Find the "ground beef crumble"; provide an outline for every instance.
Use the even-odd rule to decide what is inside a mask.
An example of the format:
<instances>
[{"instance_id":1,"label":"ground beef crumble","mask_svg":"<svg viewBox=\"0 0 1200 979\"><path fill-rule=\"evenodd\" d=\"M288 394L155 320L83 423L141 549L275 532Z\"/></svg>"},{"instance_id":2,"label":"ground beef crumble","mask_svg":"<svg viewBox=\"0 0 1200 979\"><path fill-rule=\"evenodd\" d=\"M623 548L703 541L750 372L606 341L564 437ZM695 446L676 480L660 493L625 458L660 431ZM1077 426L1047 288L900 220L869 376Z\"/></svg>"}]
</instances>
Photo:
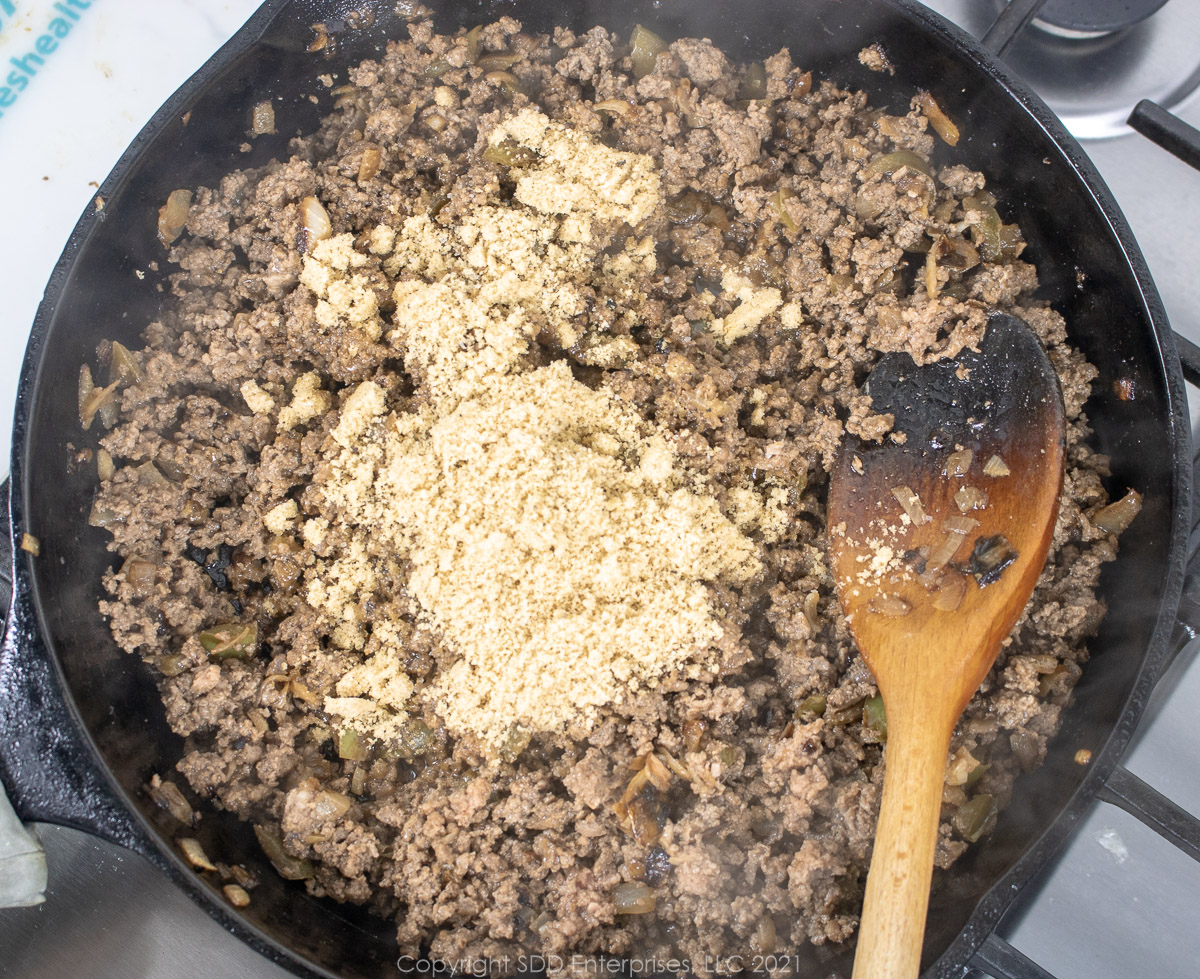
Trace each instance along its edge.
<instances>
[{"instance_id":1,"label":"ground beef crumble","mask_svg":"<svg viewBox=\"0 0 1200 979\"><path fill-rule=\"evenodd\" d=\"M1002 808L1016 776L1041 761L1104 611L1094 589L1116 542L1090 521L1106 500L1107 460L1090 450L1084 404L1095 372L1067 342L1062 317L1031 298L1038 281L1013 226L1000 225L983 176L956 165L923 173L934 144L923 115L872 112L862 95L813 78L783 50L751 71L702 40L676 40L644 77L635 79L627 41L600 29L532 37L507 17L473 35L440 36L425 22L351 75L317 134L293 140L291 158L196 189L184 233L169 249L176 270L161 318L147 327L137 373L119 388L119 410L99 442L115 464L100 486L91 520L109 530L123 566L105 576L102 609L119 644L158 670L168 722L188 743L178 769L197 794L278 835L286 852L311 867L308 889L395 915L401 948L447 960L531 950L697 957L743 951L769 933L784 947L841 941L854 934L882 784L882 744L862 712L877 690L841 619L825 557L823 493L843 432L885 438L891 421L871 413L858 388L880 353L905 349L920 361L953 354L978 340L992 307L1022 315L1041 337L1061 378L1069 420L1066 484L1050 558L1029 608L954 733L951 756L971 759L963 778L948 777L937 863L945 868L968 846L952 819L967 799L987 794ZM421 399L399 352L350 323L318 324L315 293L299 281L306 240L302 200L316 195L337 234L353 234L363 276L385 321L395 305L373 229L424 213L445 228L483 195L513 186L512 167L483 155L489 130L529 105L614 147L654 157L668 202L640 231L660 241L658 271L629 296L593 295L577 317L583 340L563 351L548 337L539 357L563 359L676 434L681 457L709 474L719 504L751 536L765 533L744 493L776 488L785 528L762 552L766 572L752 587L716 590L726 622L718 670L691 678L675 677L602 711L595 725L533 735L489 769L472 739L452 737L429 710L416 740L340 758L322 701L353 662L303 596L315 555L339 543L266 532L262 517L287 501L316 517L322 449L354 384L373 380L397 405ZM782 307L726 348L705 325L731 314L739 300L720 283L728 270L781 294ZM420 688L447 663L448 652L395 601L388 618L403 622L407 673ZM285 430L276 420L301 375L315 372L333 407ZM255 642L241 654L213 660L201 632L233 622L256 624ZM617 368L587 366L587 349L611 338L629 338L638 356ZM639 882L654 894L654 913L617 915L617 888ZM381 568L381 592L404 595L405 568ZM516 56L502 75L472 62L503 51ZM241 392L250 381L275 407L251 412ZM377 607L364 602L359 620L368 635ZM929 278L925 252L945 256Z\"/></svg>"}]
</instances>

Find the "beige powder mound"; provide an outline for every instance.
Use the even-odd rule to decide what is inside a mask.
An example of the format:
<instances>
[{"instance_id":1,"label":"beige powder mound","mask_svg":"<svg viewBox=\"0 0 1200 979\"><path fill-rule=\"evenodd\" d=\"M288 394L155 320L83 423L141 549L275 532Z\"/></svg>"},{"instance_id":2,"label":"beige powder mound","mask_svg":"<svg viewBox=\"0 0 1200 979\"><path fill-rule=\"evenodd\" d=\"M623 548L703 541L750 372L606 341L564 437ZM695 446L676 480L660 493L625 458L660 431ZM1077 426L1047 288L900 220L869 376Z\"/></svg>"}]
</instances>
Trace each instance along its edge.
<instances>
[{"instance_id":1,"label":"beige powder mound","mask_svg":"<svg viewBox=\"0 0 1200 979\"><path fill-rule=\"evenodd\" d=\"M304 257L300 281L317 295L315 314L318 324L327 330L341 323L353 325L361 329L372 339L378 339L382 331L376 298L365 275L351 271L366 264L366 257L353 249L353 234L346 233L315 243L311 253Z\"/></svg>"},{"instance_id":2,"label":"beige powder mound","mask_svg":"<svg viewBox=\"0 0 1200 979\"><path fill-rule=\"evenodd\" d=\"M727 317L714 319L710 325L713 333L727 347L757 329L764 319L782 306L781 290L773 287L757 287L748 279L730 270L722 276L723 291L737 298L738 304Z\"/></svg>"},{"instance_id":3,"label":"beige powder mound","mask_svg":"<svg viewBox=\"0 0 1200 979\"><path fill-rule=\"evenodd\" d=\"M527 109L496 128L491 141L516 141L540 156L517 181L516 204L482 202L450 231L424 217L410 218L395 236L387 271L397 277L395 327L387 338L400 347L424 397L419 411L390 412L381 387L366 381L349 395L328 446L324 520L305 523L305 538L318 545L332 526L344 542L309 581L308 600L336 623L335 640L348 649L365 648L355 609L376 585L375 563L383 553L408 559L413 610L458 658L423 691L449 726L499 748L517 724L536 730L557 728L675 670L712 659L712 643L723 633L707 583L745 581L760 570L756 544L723 515L700 475L682 468L669 438L610 392L577 382L566 361L536 368L526 356L536 331L549 327L570 341L580 282L602 283L610 295L628 295L636 273L654 268L653 246L632 235L617 256L601 255L594 232L601 222L637 225L662 203L659 182L648 157L612 151ZM394 729L414 688L402 671L399 645L389 646L376 623L372 658L345 675L325 707L348 725L382 738ZM602 359L629 356L627 337L599 346Z\"/></svg>"},{"instance_id":4,"label":"beige powder mound","mask_svg":"<svg viewBox=\"0 0 1200 979\"><path fill-rule=\"evenodd\" d=\"M477 205L447 230L423 214L407 219L394 241L385 270L402 280L394 288L396 329L387 338L404 349L407 366L428 386L431 397L448 406L482 388L491 378L514 369L529 348L535 323L554 334L562 348L572 347L581 337L572 322L584 308L579 286L602 274L616 295L628 290L625 282L654 261L653 240L631 238L623 251L596 271L595 223L639 225L662 204L660 179L648 156L612 150L552 121L535 109L525 109L493 130L489 143L514 142L537 155L534 164L521 168L515 196L524 208L501 203ZM614 349L595 355L602 367L629 350ZM629 341L614 339L609 345L619 349Z\"/></svg>"},{"instance_id":5,"label":"beige powder mound","mask_svg":"<svg viewBox=\"0 0 1200 979\"><path fill-rule=\"evenodd\" d=\"M543 318L569 347L578 337L569 323L579 310L581 301L575 281L590 269L592 256L581 244L564 241L560 220L547 219L529 210L485 205L465 215L450 232L421 215L404 222L388 269L422 276L398 282L394 290L396 327L387 338L403 347L408 368L416 374L432 400L447 407L485 387L492 379L516 368L531 346L530 326L533 315Z\"/></svg>"},{"instance_id":6,"label":"beige powder mound","mask_svg":"<svg viewBox=\"0 0 1200 979\"><path fill-rule=\"evenodd\" d=\"M553 122L535 109L527 108L496 127L490 139L493 146L508 138L538 154L539 162L523 170L517 182L515 198L540 213L566 215L577 213L602 221L622 221L634 228L651 215L661 202L660 180L652 158L646 155L614 150L560 124Z\"/></svg>"},{"instance_id":7,"label":"beige powder mound","mask_svg":"<svg viewBox=\"0 0 1200 979\"><path fill-rule=\"evenodd\" d=\"M664 438L610 394L578 384L562 362L528 373L507 376L436 422L404 415L400 431L381 423L366 436L383 455L351 446L335 460L336 484L326 488L353 522L404 551L413 564L409 587L422 615L462 657L426 691L451 729L472 731L491 744L501 744L517 719L533 729L555 728L699 656L721 633L704 581L743 581L759 569L755 545L723 516L711 495L695 491ZM370 559L363 552L338 570L344 580L365 580ZM312 588L309 599L334 612L353 596Z\"/></svg>"}]
</instances>

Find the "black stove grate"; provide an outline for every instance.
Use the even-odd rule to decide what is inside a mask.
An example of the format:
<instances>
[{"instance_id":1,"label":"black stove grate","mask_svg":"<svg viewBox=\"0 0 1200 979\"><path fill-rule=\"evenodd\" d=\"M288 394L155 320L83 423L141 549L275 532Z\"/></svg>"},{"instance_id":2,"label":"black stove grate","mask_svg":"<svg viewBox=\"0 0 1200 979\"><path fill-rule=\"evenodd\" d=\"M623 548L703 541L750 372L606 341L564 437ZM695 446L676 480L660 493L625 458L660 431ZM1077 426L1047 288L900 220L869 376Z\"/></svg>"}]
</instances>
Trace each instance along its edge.
<instances>
[{"instance_id":1,"label":"black stove grate","mask_svg":"<svg viewBox=\"0 0 1200 979\"><path fill-rule=\"evenodd\" d=\"M1141 100L1127 119L1131 127L1193 168L1200 171L1200 131L1150 100Z\"/></svg>"}]
</instances>

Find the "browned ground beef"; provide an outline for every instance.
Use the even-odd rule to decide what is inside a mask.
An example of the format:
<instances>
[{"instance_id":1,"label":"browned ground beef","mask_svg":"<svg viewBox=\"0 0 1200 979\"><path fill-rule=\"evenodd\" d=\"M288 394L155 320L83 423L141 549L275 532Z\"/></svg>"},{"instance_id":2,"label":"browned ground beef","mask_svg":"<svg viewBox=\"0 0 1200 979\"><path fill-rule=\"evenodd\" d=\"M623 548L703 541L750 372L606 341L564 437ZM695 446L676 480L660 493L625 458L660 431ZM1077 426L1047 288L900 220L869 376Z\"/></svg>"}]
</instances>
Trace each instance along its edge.
<instances>
[{"instance_id":1,"label":"browned ground beef","mask_svg":"<svg viewBox=\"0 0 1200 979\"><path fill-rule=\"evenodd\" d=\"M1062 317L1030 298L1038 280L1012 240L990 260L942 264L939 299L927 296L924 253L933 239L970 240L963 197L981 192L984 177L954 165L937 172L936 190L912 167L870 165L898 149L930 157L935 144L919 111L898 118L871 111L863 96L812 78L783 51L765 61L765 99L744 99L761 82L703 40L676 41L648 76L634 79L626 43L602 29L533 38L508 18L482 29L480 52L513 51L515 87L472 64L465 36L439 36L420 21L380 59L354 69L317 134L293 141L291 158L197 189L184 233L169 251L177 270L160 319L145 328L140 379L121 388L119 417L99 442L117 465L100 487L93 519L107 526L125 567L106 576L102 608L118 644L164 672L160 685L169 722L188 745L177 768L197 794L282 837L287 853L311 862L310 890L395 915L401 948L447 960L532 950L703 956L764 947L842 941L855 930L883 777L879 736L862 719L876 688L841 619L825 559L824 488L843 431L881 431L857 389L882 350L948 355L979 336L988 308L1010 309L1032 323L1060 373L1069 419L1065 492L1049 562L1027 613L959 724L951 748L962 764L947 786L937 861L947 867L967 846L951 819L967 798L987 794L1004 806L1016 775L1040 763L1104 610L1093 589L1116 544L1087 519L1105 502L1106 460L1089 449L1083 406L1094 372L1068 343ZM425 212L447 226L487 187L512 187L508 168L481 155L492 125L532 101L554 119L659 162L669 206L650 226L661 242L659 270L629 302L598 294L578 312L588 335L630 336L641 354L623 369L577 368L677 433L681 453L708 472L723 506L730 488L768 477L787 487L788 534L763 552L767 571L754 587L718 594L727 622L718 677L669 681L602 712L595 726L536 736L497 767L485 767L476 742L451 736L430 710L426 743L378 746L364 762L339 759L321 703L348 665L302 588L312 555L298 538L270 536L262 515L289 497L315 516L319 450L338 418L338 394L370 378L398 399L415 394L399 352L351 327L317 328L314 295L297 281L305 243L298 202L317 195L338 232L360 233ZM720 297L707 309L697 297L731 267L803 304L803 322L788 329L775 314L727 350L697 325L733 307ZM300 374L315 370L334 396L333 410L281 435L271 414L251 414L238 391L248 379L285 393ZM652 746L694 774L639 793L623 828L613 807ZM229 622L258 624L251 657L211 660L196 634ZM436 637L409 620L406 668L420 687L448 660ZM614 916L614 889L637 880L653 886L657 907L647 915ZM390 279L360 241L385 320L392 308ZM323 789L351 796L348 811L331 814L317 802ZM629 111L596 111L596 102L625 99ZM545 349L544 356L580 360L580 350Z\"/></svg>"}]
</instances>

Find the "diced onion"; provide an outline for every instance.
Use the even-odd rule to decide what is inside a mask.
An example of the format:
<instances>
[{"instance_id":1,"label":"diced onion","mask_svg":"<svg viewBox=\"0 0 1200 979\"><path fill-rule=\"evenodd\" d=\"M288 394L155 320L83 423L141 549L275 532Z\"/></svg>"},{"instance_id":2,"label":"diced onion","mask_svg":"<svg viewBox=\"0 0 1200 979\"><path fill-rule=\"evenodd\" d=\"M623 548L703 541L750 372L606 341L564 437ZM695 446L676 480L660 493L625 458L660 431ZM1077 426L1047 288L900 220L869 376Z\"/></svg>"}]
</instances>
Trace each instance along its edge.
<instances>
[{"instance_id":1,"label":"diced onion","mask_svg":"<svg viewBox=\"0 0 1200 979\"><path fill-rule=\"evenodd\" d=\"M171 459L165 458L160 458L157 462L157 469L169 480L178 483L182 483L190 476L190 472L183 466Z\"/></svg>"},{"instance_id":2,"label":"diced onion","mask_svg":"<svg viewBox=\"0 0 1200 979\"><path fill-rule=\"evenodd\" d=\"M86 430L90 426L91 416L84 418L85 408L88 404L95 386L90 366L86 363L81 366L78 377L77 392L77 406L81 422ZM92 411L94 416L94 407Z\"/></svg>"},{"instance_id":3,"label":"diced onion","mask_svg":"<svg viewBox=\"0 0 1200 979\"><path fill-rule=\"evenodd\" d=\"M112 397L108 397L101 401L96 413L101 422L102 426L106 429L111 429L116 423L118 419L118 402L114 393ZM103 390L107 391L113 389L115 384L119 382L114 382L114 385L110 385Z\"/></svg>"},{"instance_id":4,"label":"diced onion","mask_svg":"<svg viewBox=\"0 0 1200 979\"><path fill-rule=\"evenodd\" d=\"M271 134L275 132L275 115L273 104L268 100L256 104L253 108L252 119L251 135L256 137L260 135Z\"/></svg>"},{"instance_id":5,"label":"diced onion","mask_svg":"<svg viewBox=\"0 0 1200 979\"><path fill-rule=\"evenodd\" d=\"M668 769L675 774L686 781L692 781L692 774L683 764L663 749L659 754L659 758ZM697 750L699 745L697 741L696 746L688 750Z\"/></svg>"},{"instance_id":6,"label":"diced onion","mask_svg":"<svg viewBox=\"0 0 1200 979\"><path fill-rule=\"evenodd\" d=\"M193 809L177 786L171 781L160 780L156 783L152 781L148 789L150 796L158 806L166 811L179 822L191 826L195 820L195 815Z\"/></svg>"},{"instance_id":7,"label":"diced onion","mask_svg":"<svg viewBox=\"0 0 1200 979\"><path fill-rule=\"evenodd\" d=\"M153 593L157 574L157 565L148 561L137 559L131 559L125 563L122 569L125 574L126 581L136 598L148 598Z\"/></svg>"},{"instance_id":8,"label":"diced onion","mask_svg":"<svg viewBox=\"0 0 1200 979\"><path fill-rule=\"evenodd\" d=\"M639 24L634 27L631 38L631 56L635 77L640 78L653 72L659 54L667 50L667 44L663 39L653 32Z\"/></svg>"},{"instance_id":9,"label":"diced onion","mask_svg":"<svg viewBox=\"0 0 1200 979\"><path fill-rule=\"evenodd\" d=\"M918 495L907 485L892 487L891 491L914 526L919 526L929 522L931 518L925 513Z\"/></svg>"},{"instance_id":10,"label":"diced onion","mask_svg":"<svg viewBox=\"0 0 1200 979\"><path fill-rule=\"evenodd\" d=\"M328 213L320 201L315 196L307 196L300 202L301 218L302 224L310 242L320 241L330 236L332 229Z\"/></svg>"},{"instance_id":11,"label":"diced onion","mask_svg":"<svg viewBox=\"0 0 1200 979\"><path fill-rule=\"evenodd\" d=\"M876 158L862 169L862 178L864 182L874 177L883 176L890 176L902 168L906 167L922 174L933 181L933 171L928 161L914 152L907 150L898 150Z\"/></svg>"},{"instance_id":12,"label":"diced onion","mask_svg":"<svg viewBox=\"0 0 1200 979\"><path fill-rule=\"evenodd\" d=\"M959 515L951 515L944 520L943 527L947 532L955 534L966 535L970 533L979 526L979 521L973 518Z\"/></svg>"},{"instance_id":13,"label":"diced onion","mask_svg":"<svg viewBox=\"0 0 1200 979\"><path fill-rule=\"evenodd\" d=\"M944 474L951 477L965 476L969 472L973 459L973 450L965 449L953 452L948 458L944 470Z\"/></svg>"},{"instance_id":14,"label":"diced onion","mask_svg":"<svg viewBox=\"0 0 1200 979\"><path fill-rule=\"evenodd\" d=\"M964 485L954 494L955 501L961 513L965 514L973 510L980 510L986 508L988 500L986 493L974 486Z\"/></svg>"},{"instance_id":15,"label":"diced onion","mask_svg":"<svg viewBox=\"0 0 1200 979\"><path fill-rule=\"evenodd\" d=\"M616 914L646 914L654 911L656 906L656 897L652 888L641 882L626 882L617 886L613 894L614 909Z\"/></svg>"},{"instance_id":16,"label":"diced onion","mask_svg":"<svg viewBox=\"0 0 1200 979\"><path fill-rule=\"evenodd\" d=\"M987 461L983 468L984 474L992 478L996 478L1010 475L1010 469L1004 461L999 455L993 454Z\"/></svg>"},{"instance_id":17,"label":"diced onion","mask_svg":"<svg viewBox=\"0 0 1200 979\"><path fill-rule=\"evenodd\" d=\"M288 880L302 880L312 878L316 872L309 861L296 858L286 852L280 838L276 833L261 826L254 825L254 832L264 852L280 875Z\"/></svg>"},{"instance_id":18,"label":"diced onion","mask_svg":"<svg viewBox=\"0 0 1200 979\"><path fill-rule=\"evenodd\" d=\"M960 237L948 237L940 236L929 251L935 254L941 265L960 271L964 271L978 265L980 256L977 249L964 239Z\"/></svg>"},{"instance_id":19,"label":"diced onion","mask_svg":"<svg viewBox=\"0 0 1200 979\"><path fill-rule=\"evenodd\" d=\"M672 775L666 764L652 753L646 756L644 769L648 780L658 791L666 791L670 786Z\"/></svg>"},{"instance_id":20,"label":"diced onion","mask_svg":"<svg viewBox=\"0 0 1200 979\"><path fill-rule=\"evenodd\" d=\"M144 374L136 355L119 342L113 340L111 347L109 377L109 382L119 381L125 383L140 384L144 379Z\"/></svg>"},{"instance_id":21,"label":"diced onion","mask_svg":"<svg viewBox=\"0 0 1200 979\"><path fill-rule=\"evenodd\" d=\"M181 849L191 864L198 869L209 871L217 870L216 866L208 858L198 840L190 838L183 838L178 841Z\"/></svg>"},{"instance_id":22,"label":"diced onion","mask_svg":"<svg viewBox=\"0 0 1200 979\"><path fill-rule=\"evenodd\" d=\"M151 462L147 461L136 468L139 484L151 487L160 487L168 485L168 481L158 468Z\"/></svg>"},{"instance_id":23,"label":"diced onion","mask_svg":"<svg viewBox=\"0 0 1200 979\"><path fill-rule=\"evenodd\" d=\"M491 83L500 85L511 95L522 94L524 91L518 78L512 73L506 70L495 70L489 72L483 76L483 80Z\"/></svg>"},{"instance_id":24,"label":"diced onion","mask_svg":"<svg viewBox=\"0 0 1200 979\"><path fill-rule=\"evenodd\" d=\"M352 802L349 796L332 790L323 790L316 795L313 802L314 811L324 818L339 819L350 809Z\"/></svg>"},{"instance_id":25,"label":"diced onion","mask_svg":"<svg viewBox=\"0 0 1200 979\"><path fill-rule=\"evenodd\" d=\"M907 615L911 612L911 605L903 599L893 595L879 594L872 597L868 603L867 607L869 611L896 619Z\"/></svg>"},{"instance_id":26,"label":"diced onion","mask_svg":"<svg viewBox=\"0 0 1200 979\"><path fill-rule=\"evenodd\" d=\"M966 590L967 582L963 576L956 574L947 574L940 581L933 596L932 603L935 609L942 611L956 611L960 606Z\"/></svg>"},{"instance_id":27,"label":"diced onion","mask_svg":"<svg viewBox=\"0 0 1200 979\"><path fill-rule=\"evenodd\" d=\"M775 923L769 915L763 915L759 920L750 939L751 950L757 955L770 955L776 949L777 935Z\"/></svg>"},{"instance_id":28,"label":"diced onion","mask_svg":"<svg viewBox=\"0 0 1200 979\"><path fill-rule=\"evenodd\" d=\"M229 884L224 886L223 891L228 901L235 907L242 908L249 905L251 900L247 891L239 885L235 884Z\"/></svg>"},{"instance_id":29,"label":"diced onion","mask_svg":"<svg viewBox=\"0 0 1200 979\"><path fill-rule=\"evenodd\" d=\"M594 106L594 110L605 112L625 118L631 114L634 110L634 105L628 101L616 98L612 98L597 102Z\"/></svg>"},{"instance_id":30,"label":"diced onion","mask_svg":"<svg viewBox=\"0 0 1200 979\"><path fill-rule=\"evenodd\" d=\"M946 535L935 551L931 554L926 566L928 571L935 571L940 569L953 559L966 537L980 523L974 519L961 516L951 516L944 521L943 525Z\"/></svg>"},{"instance_id":31,"label":"diced onion","mask_svg":"<svg viewBox=\"0 0 1200 979\"><path fill-rule=\"evenodd\" d=\"M1130 489L1125 496L1105 507L1096 513L1092 519L1092 524L1105 533L1119 534L1127 528L1140 511L1143 496L1135 490Z\"/></svg>"},{"instance_id":32,"label":"diced onion","mask_svg":"<svg viewBox=\"0 0 1200 979\"><path fill-rule=\"evenodd\" d=\"M682 726L682 734L686 750L690 752L698 750L702 742L708 727L708 722L701 717L687 719Z\"/></svg>"},{"instance_id":33,"label":"diced onion","mask_svg":"<svg viewBox=\"0 0 1200 979\"><path fill-rule=\"evenodd\" d=\"M160 240L164 245L170 245L181 233L186 223L193 197L192 191L185 189L177 189L169 194L166 203L159 210L157 229Z\"/></svg>"},{"instance_id":34,"label":"diced onion","mask_svg":"<svg viewBox=\"0 0 1200 979\"><path fill-rule=\"evenodd\" d=\"M948 762L945 779L945 784L951 786L960 786L965 785L971 772L978 766L978 762L965 747L960 747Z\"/></svg>"},{"instance_id":35,"label":"diced onion","mask_svg":"<svg viewBox=\"0 0 1200 979\"><path fill-rule=\"evenodd\" d=\"M102 388L95 386L89 365L83 364L80 370L78 384L78 408L81 425L86 432L98 413L107 405L113 403L119 379Z\"/></svg>"},{"instance_id":36,"label":"diced onion","mask_svg":"<svg viewBox=\"0 0 1200 979\"><path fill-rule=\"evenodd\" d=\"M498 71L506 71L521 60L521 55L508 52L489 52L478 57L475 64L485 72Z\"/></svg>"},{"instance_id":37,"label":"diced onion","mask_svg":"<svg viewBox=\"0 0 1200 979\"><path fill-rule=\"evenodd\" d=\"M382 160L382 151L376 147L369 147L364 150L360 161L357 179L360 183L367 181L375 177L381 168Z\"/></svg>"},{"instance_id":38,"label":"diced onion","mask_svg":"<svg viewBox=\"0 0 1200 979\"><path fill-rule=\"evenodd\" d=\"M960 132L958 128L946 115L928 91L920 91L914 100L917 106L926 117L934 130L943 141L949 145L954 146L959 142Z\"/></svg>"},{"instance_id":39,"label":"diced onion","mask_svg":"<svg viewBox=\"0 0 1200 979\"><path fill-rule=\"evenodd\" d=\"M289 681L288 689L293 697L306 703L315 705L321 703L320 698L309 689L305 684L298 680L293 679Z\"/></svg>"},{"instance_id":40,"label":"diced onion","mask_svg":"<svg viewBox=\"0 0 1200 979\"><path fill-rule=\"evenodd\" d=\"M88 524L93 527L106 528L124 522L124 518L111 508L101 506L98 501L93 505L88 518Z\"/></svg>"},{"instance_id":41,"label":"diced onion","mask_svg":"<svg viewBox=\"0 0 1200 979\"><path fill-rule=\"evenodd\" d=\"M325 25L319 23L311 26L316 36L308 45L306 49L308 53L315 53L324 49L331 42ZM396 5L399 8L401 4Z\"/></svg>"}]
</instances>

